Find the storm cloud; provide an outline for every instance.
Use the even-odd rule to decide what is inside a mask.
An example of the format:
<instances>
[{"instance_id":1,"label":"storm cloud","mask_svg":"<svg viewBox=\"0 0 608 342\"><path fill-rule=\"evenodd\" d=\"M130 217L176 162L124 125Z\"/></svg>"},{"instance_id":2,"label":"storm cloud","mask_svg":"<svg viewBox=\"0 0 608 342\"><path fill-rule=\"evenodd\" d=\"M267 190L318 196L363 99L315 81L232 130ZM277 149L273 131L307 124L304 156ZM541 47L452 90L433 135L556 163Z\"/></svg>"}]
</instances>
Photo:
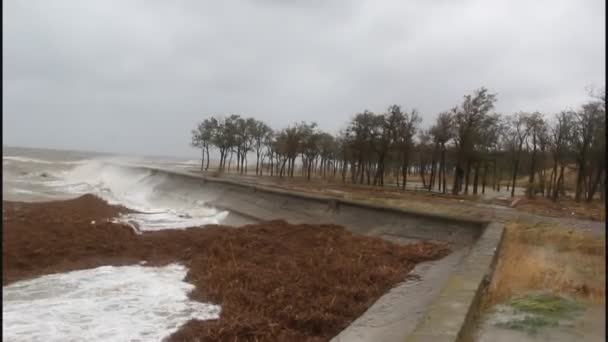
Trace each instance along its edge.
<instances>
[{"instance_id":1,"label":"storm cloud","mask_svg":"<svg viewBox=\"0 0 608 342\"><path fill-rule=\"evenodd\" d=\"M3 144L144 154L198 156L188 145L190 128L207 115L235 113L264 120L277 129L299 120L315 121L328 132L337 133L354 113L367 109L380 112L395 102L407 109L417 108L428 126L439 112L461 103L462 96L483 85L498 94L497 112L538 111L549 114L568 107L576 107L588 98L584 87L605 85L605 0L399 1L293 0L207 1L83 1L3 0Z\"/></svg>"}]
</instances>

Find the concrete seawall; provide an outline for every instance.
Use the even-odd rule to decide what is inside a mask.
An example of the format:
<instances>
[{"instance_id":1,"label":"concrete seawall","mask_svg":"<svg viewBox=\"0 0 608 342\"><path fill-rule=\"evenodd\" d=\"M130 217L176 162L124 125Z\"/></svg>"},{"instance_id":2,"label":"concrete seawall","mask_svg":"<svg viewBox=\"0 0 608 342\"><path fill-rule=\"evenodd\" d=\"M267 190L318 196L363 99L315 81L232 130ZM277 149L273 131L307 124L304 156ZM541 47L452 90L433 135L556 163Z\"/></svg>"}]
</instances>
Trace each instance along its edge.
<instances>
[{"instance_id":1,"label":"concrete seawall","mask_svg":"<svg viewBox=\"0 0 608 342\"><path fill-rule=\"evenodd\" d=\"M404 209L364 203L356 201L302 193L240 183L235 181L161 169L145 168L155 173L166 175L167 181L160 191L170 191L178 185L187 188L190 194L199 194L207 205L231 211L251 221L282 219L292 223L331 223L341 225L356 233L382 237L397 243L405 243L420 240L430 240L448 243L454 252L447 257L437 261L419 264L412 272L421 277L420 281L408 280L398 285L382 297L362 315L331 341L462 341L470 339L470 327L477 314L479 299L490 279L504 230L501 224L472 219L424 213Z\"/></svg>"},{"instance_id":2,"label":"concrete seawall","mask_svg":"<svg viewBox=\"0 0 608 342\"><path fill-rule=\"evenodd\" d=\"M463 246L472 244L481 234L488 222L474 219L467 220L457 217L423 213L400 208L364 203L356 201L302 193L240 183L230 180L200 176L186 173L156 169L151 170L170 176L166 186L167 192L179 181L181 187L185 184L192 189L199 189L208 205L232 211L247 217L263 220L283 219L295 223L332 223L342 225L355 233L442 241Z\"/></svg>"}]
</instances>

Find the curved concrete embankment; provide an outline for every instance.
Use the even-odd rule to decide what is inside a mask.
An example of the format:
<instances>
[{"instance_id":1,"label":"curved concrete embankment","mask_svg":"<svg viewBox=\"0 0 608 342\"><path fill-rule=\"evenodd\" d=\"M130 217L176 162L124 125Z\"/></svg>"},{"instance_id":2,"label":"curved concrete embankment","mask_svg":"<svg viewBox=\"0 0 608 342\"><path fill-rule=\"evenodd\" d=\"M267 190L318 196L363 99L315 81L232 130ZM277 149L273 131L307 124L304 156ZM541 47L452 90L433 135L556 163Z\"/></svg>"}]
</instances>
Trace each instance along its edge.
<instances>
[{"instance_id":1,"label":"curved concrete embankment","mask_svg":"<svg viewBox=\"0 0 608 342\"><path fill-rule=\"evenodd\" d=\"M163 191L170 191L175 186L186 186L190 193L199 193L208 205L228 210L250 220L264 220L283 219L295 223L332 223L341 225L356 233L378 236L400 243L424 239L449 243L453 252L450 256L437 261L419 264L413 271L421 280L406 280L383 296L362 315L336 337L332 341L457 341L468 340L470 327L477 313L479 299L491 275L503 233L502 224L432 214L317 195L313 195L241 183L235 181L161 169L146 168L169 177Z\"/></svg>"}]
</instances>

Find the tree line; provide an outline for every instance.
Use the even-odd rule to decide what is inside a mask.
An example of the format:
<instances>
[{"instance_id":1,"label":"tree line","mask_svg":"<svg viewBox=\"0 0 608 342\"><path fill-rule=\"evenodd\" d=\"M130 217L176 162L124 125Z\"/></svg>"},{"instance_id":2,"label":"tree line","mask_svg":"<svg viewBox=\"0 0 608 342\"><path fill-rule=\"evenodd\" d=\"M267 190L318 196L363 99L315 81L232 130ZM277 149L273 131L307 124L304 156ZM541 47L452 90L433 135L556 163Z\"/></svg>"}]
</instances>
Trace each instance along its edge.
<instances>
[{"instance_id":1,"label":"tree line","mask_svg":"<svg viewBox=\"0 0 608 342\"><path fill-rule=\"evenodd\" d=\"M406 110L398 105L390 105L385 112L377 113L366 110L353 116L346 129L335 135L322 131L316 123L300 122L280 130L274 130L262 121L237 115L205 118L192 132L192 146L202 150L201 170L209 170L209 150L211 146L219 151L219 172L229 171L234 161L236 172L243 174L248 172L248 154L255 154L255 174L293 178L297 168L300 175L309 180L314 176L345 183L385 186L389 182L402 189L406 188L408 177L416 176L423 189L455 194L484 193L487 186L498 192L503 185L514 196L519 177L526 177L526 195L530 198L541 195L555 201L566 194L565 178L568 170L576 171L574 194L575 199L591 201L598 192L603 201L606 175L605 154L605 88L598 92L590 91L590 99L577 110L567 109L549 117L538 112L521 112L505 115L494 112L497 96L483 87L464 97L461 104L441 113L430 127L423 129L421 117L417 110Z\"/></svg>"}]
</instances>

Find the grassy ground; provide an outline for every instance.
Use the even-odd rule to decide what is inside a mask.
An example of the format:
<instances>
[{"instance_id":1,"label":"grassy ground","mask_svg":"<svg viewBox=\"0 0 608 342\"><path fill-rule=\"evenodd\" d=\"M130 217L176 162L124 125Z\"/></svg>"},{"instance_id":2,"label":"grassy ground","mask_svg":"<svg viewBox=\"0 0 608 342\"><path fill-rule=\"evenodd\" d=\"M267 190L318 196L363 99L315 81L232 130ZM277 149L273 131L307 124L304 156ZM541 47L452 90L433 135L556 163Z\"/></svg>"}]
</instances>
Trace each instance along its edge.
<instances>
[{"instance_id":1,"label":"grassy ground","mask_svg":"<svg viewBox=\"0 0 608 342\"><path fill-rule=\"evenodd\" d=\"M556 202L540 197L530 199L522 198L515 208L520 211L532 213L544 216L557 217L564 217L598 221L605 221L605 203L597 200L590 203L582 202L577 202L570 198L563 198ZM501 205L509 205L512 201L494 200L491 202Z\"/></svg>"},{"instance_id":2,"label":"grassy ground","mask_svg":"<svg viewBox=\"0 0 608 342\"><path fill-rule=\"evenodd\" d=\"M556 227L541 224L533 226L520 223L507 224L500 257L486 297L486 307L502 302L520 293L533 290L548 290L552 292L576 297L584 301L603 302L605 298L606 275L605 270L605 236L600 236L583 232L579 230Z\"/></svg>"},{"instance_id":3,"label":"grassy ground","mask_svg":"<svg viewBox=\"0 0 608 342\"><path fill-rule=\"evenodd\" d=\"M482 316L478 334L479 341L490 339L498 341L509 340L533 341L548 340L560 341L573 340L594 340L604 334L605 298L606 273L605 252L605 235L592 234L572 228L565 228L542 224L508 223L497 265L488 290L482 300Z\"/></svg>"},{"instance_id":4,"label":"grassy ground","mask_svg":"<svg viewBox=\"0 0 608 342\"><path fill-rule=\"evenodd\" d=\"M506 309L503 309L503 313L509 310L512 316L495 323L495 326L502 328L520 331L533 335L546 328L555 328L569 323L584 310L583 306L574 300L551 294L543 293L535 293L533 294L521 295L511 299L507 304Z\"/></svg>"}]
</instances>

